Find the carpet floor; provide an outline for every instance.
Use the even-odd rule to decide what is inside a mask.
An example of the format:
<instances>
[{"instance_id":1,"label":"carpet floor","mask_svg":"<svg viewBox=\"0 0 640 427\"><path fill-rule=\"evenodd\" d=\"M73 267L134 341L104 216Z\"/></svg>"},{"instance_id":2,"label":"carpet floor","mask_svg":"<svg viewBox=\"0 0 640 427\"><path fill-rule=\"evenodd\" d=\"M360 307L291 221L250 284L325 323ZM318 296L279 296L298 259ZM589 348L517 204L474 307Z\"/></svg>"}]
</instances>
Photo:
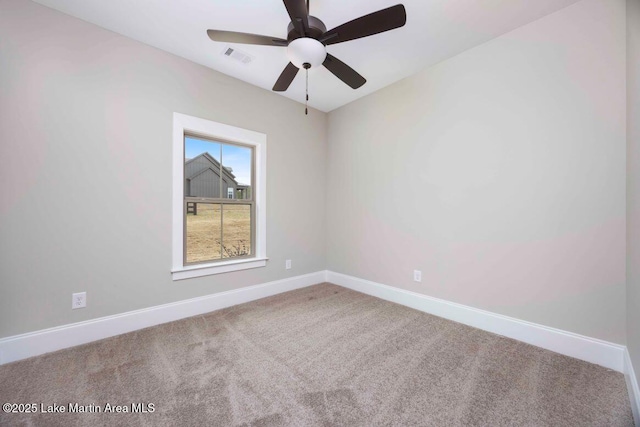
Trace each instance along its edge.
<instances>
[{"instance_id":1,"label":"carpet floor","mask_svg":"<svg viewBox=\"0 0 640 427\"><path fill-rule=\"evenodd\" d=\"M39 412L62 404L66 413L32 414L0 413L0 426L134 425L223 426L634 426L623 374L330 284L321 284L237 306L0 366L0 402L37 403ZM131 412L131 404L152 403L147 413ZM103 412L69 413L69 404L88 411L99 407ZM128 413L104 412L119 405L129 409Z\"/></svg>"}]
</instances>

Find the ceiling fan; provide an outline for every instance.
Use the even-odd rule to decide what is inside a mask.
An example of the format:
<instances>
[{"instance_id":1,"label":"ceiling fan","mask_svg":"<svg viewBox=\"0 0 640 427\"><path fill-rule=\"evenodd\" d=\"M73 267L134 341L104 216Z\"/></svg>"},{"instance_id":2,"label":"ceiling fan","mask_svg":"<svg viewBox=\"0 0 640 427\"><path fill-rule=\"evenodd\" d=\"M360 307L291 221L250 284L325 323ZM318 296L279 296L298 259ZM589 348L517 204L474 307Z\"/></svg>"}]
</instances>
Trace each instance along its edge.
<instances>
[{"instance_id":1,"label":"ceiling fan","mask_svg":"<svg viewBox=\"0 0 640 427\"><path fill-rule=\"evenodd\" d=\"M400 4L374 12L353 20L327 31L326 27L322 21L316 17L309 15L309 3L304 0L282 0L291 20L287 29L287 39L254 34L210 29L206 32L212 41L286 47L290 61L281 74L273 87L273 91L286 91L301 68L307 69L322 65L337 77L353 89L358 89L367 80L350 67L326 51L326 46L377 34L404 26L406 22L406 12L404 6Z\"/></svg>"}]
</instances>

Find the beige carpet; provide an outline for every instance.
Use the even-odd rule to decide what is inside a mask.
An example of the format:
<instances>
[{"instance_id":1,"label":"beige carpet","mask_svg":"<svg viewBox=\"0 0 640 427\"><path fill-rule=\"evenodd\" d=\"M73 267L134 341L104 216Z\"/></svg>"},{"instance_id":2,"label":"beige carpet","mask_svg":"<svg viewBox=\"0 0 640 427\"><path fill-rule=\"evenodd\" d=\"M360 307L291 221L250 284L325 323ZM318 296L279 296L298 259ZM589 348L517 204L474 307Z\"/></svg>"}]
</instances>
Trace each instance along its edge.
<instances>
[{"instance_id":1,"label":"beige carpet","mask_svg":"<svg viewBox=\"0 0 640 427\"><path fill-rule=\"evenodd\" d=\"M322 284L199 316L6 365L0 367L0 402L59 404L106 405L154 404L154 413L0 414L0 425L56 425L293 426L632 426L633 422L623 374L426 314L330 284Z\"/></svg>"}]
</instances>

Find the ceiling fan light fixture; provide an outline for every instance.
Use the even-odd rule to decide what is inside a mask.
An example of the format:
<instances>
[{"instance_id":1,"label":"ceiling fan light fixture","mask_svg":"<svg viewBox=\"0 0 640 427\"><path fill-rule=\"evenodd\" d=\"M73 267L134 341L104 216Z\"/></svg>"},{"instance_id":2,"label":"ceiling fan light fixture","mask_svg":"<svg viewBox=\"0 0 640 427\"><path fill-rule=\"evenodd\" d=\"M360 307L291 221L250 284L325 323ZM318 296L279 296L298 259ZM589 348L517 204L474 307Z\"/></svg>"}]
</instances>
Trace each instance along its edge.
<instances>
[{"instance_id":1,"label":"ceiling fan light fixture","mask_svg":"<svg viewBox=\"0 0 640 427\"><path fill-rule=\"evenodd\" d=\"M303 64L309 64L311 68L322 65L327 55L326 48L322 43L312 38L306 37L301 37L290 42L287 48L287 55L291 63L300 69L305 68Z\"/></svg>"}]
</instances>

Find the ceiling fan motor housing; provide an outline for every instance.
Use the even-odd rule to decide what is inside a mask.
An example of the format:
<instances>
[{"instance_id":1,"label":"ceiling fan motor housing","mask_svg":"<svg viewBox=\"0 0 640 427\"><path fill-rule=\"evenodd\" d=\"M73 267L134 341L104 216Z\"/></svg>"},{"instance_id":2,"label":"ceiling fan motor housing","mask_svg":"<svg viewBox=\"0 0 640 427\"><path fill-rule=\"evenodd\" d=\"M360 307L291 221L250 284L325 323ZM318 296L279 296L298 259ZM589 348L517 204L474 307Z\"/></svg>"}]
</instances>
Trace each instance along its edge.
<instances>
[{"instance_id":1,"label":"ceiling fan motor housing","mask_svg":"<svg viewBox=\"0 0 640 427\"><path fill-rule=\"evenodd\" d=\"M307 36L315 39L319 39L327 30L325 24L319 19L313 16L308 15L308 20L309 28ZM290 22L287 29L288 36L287 37L287 41L290 42L296 39L304 36L299 34L296 28L292 22Z\"/></svg>"}]
</instances>

